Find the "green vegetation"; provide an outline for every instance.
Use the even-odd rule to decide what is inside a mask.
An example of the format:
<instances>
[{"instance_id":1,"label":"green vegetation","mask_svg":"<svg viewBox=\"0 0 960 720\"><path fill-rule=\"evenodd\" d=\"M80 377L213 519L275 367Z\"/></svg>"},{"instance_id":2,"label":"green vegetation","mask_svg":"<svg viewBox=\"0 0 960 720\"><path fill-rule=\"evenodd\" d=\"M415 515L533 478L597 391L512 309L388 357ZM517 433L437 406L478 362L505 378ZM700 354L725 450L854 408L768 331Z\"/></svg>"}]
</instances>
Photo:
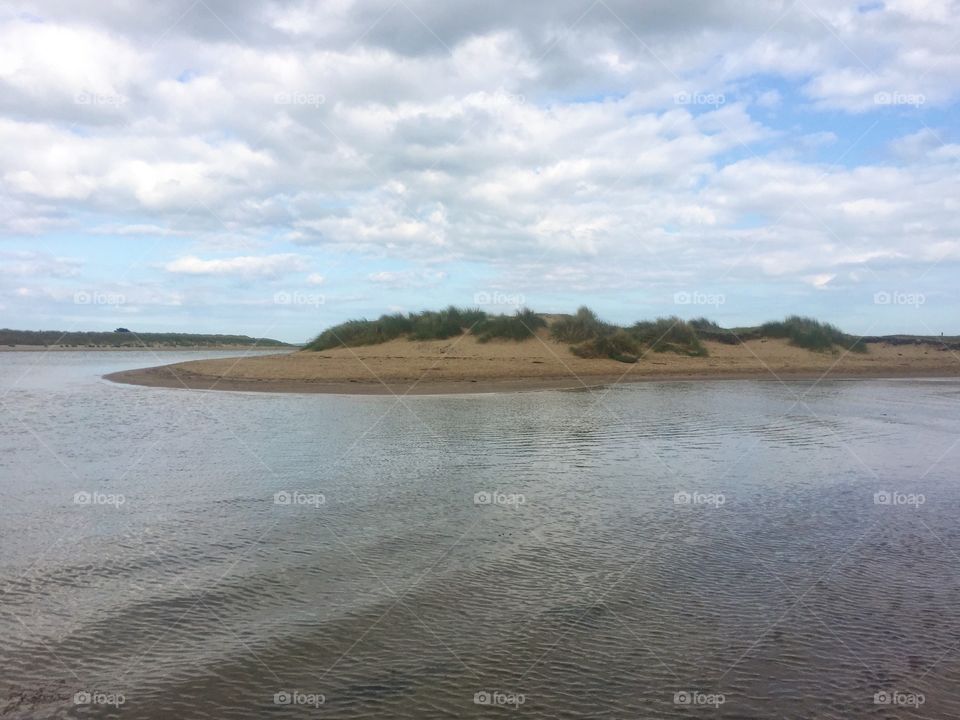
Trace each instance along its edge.
<instances>
[{"instance_id":1,"label":"green vegetation","mask_svg":"<svg viewBox=\"0 0 960 720\"><path fill-rule=\"evenodd\" d=\"M782 321L772 321L759 326L726 329L704 318L689 321L701 339L733 344L764 338L778 338L787 339L792 345L814 351L835 352L841 349L860 353L867 352L866 342L880 342L884 338L860 338L843 332L835 326L809 318L793 315Z\"/></svg>"},{"instance_id":2,"label":"green vegetation","mask_svg":"<svg viewBox=\"0 0 960 720\"><path fill-rule=\"evenodd\" d=\"M625 362L634 362L646 352L672 352L685 355L701 357L709 354L702 341L710 340L731 344L765 338L785 338L793 345L815 351L836 352L840 349L866 353L866 341L844 333L833 325L793 315L780 322L769 322L757 327L727 329L705 318L686 321L674 317L638 322L626 329L600 321L594 313L586 308L580 308L574 316L567 316L556 321L551 329L554 339L572 344L571 351L580 357L595 358L607 357Z\"/></svg>"},{"instance_id":3,"label":"green vegetation","mask_svg":"<svg viewBox=\"0 0 960 720\"><path fill-rule=\"evenodd\" d=\"M702 344L694 326L678 317L660 318L652 322L637 322L630 329L633 336L656 352L672 352L693 356L705 356L709 353Z\"/></svg>"},{"instance_id":4,"label":"green vegetation","mask_svg":"<svg viewBox=\"0 0 960 720\"><path fill-rule=\"evenodd\" d=\"M267 348L278 347L289 347L289 344L272 339L235 335L176 333L140 333L121 328L113 332L86 332L32 331L5 329L0 329L0 345L12 346L16 345L37 346L132 348L140 347L254 346Z\"/></svg>"},{"instance_id":5,"label":"green vegetation","mask_svg":"<svg viewBox=\"0 0 960 720\"><path fill-rule=\"evenodd\" d=\"M480 310L451 307L438 312L428 311L417 313L385 315L376 320L357 320L349 321L325 330L306 346L306 350L325 350L343 346L350 347L377 344L401 337L419 341L448 339L470 331L481 343L495 339L522 340L532 336L537 329L547 326L543 317L529 310L520 310L514 316L490 315Z\"/></svg>"},{"instance_id":6,"label":"green vegetation","mask_svg":"<svg viewBox=\"0 0 960 720\"><path fill-rule=\"evenodd\" d=\"M571 347L571 351L577 356L587 358L611 358L622 362L633 363L638 361L641 350L640 345L630 333L622 329L616 329L612 332L602 334L579 344Z\"/></svg>"},{"instance_id":7,"label":"green vegetation","mask_svg":"<svg viewBox=\"0 0 960 720\"><path fill-rule=\"evenodd\" d=\"M412 328L412 322L406 317L402 315L383 315L377 321L359 320L350 320L325 330L305 347L309 350L324 350L342 346L350 347L377 344L391 340L410 332Z\"/></svg>"},{"instance_id":8,"label":"green vegetation","mask_svg":"<svg viewBox=\"0 0 960 720\"><path fill-rule=\"evenodd\" d=\"M461 309L451 306L445 310L438 312L425 311L416 315L409 316L412 322L411 338L417 340L445 339L463 334L464 330L474 328L488 319L485 312L479 310Z\"/></svg>"},{"instance_id":9,"label":"green vegetation","mask_svg":"<svg viewBox=\"0 0 960 720\"><path fill-rule=\"evenodd\" d=\"M830 324L798 316L753 327L725 328L704 317L686 321L676 317L659 318L651 321L640 321L625 327L603 321L588 307L580 307L575 314L556 317L549 324L544 316L526 308L513 315L489 315L481 310L452 307L438 312L426 311L418 313L385 315L376 320L351 320L324 331L307 346L307 350L324 350L342 346L352 347L379 343L402 337L412 340L441 340L471 332L480 343L497 339L521 341L548 327L552 338L570 345L571 352L582 358L609 358L628 363L635 363L648 352L670 352L695 357L707 356L704 340L733 344L764 338L784 338L795 346L822 352L837 352L841 349L866 353L866 342L878 339L856 339Z\"/></svg>"},{"instance_id":10,"label":"green vegetation","mask_svg":"<svg viewBox=\"0 0 960 720\"><path fill-rule=\"evenodd\" d=\"M609 334L617 328L599 320L595 313L583 305L577 311L575 315L562 317L554 322L551 328L551 335L559 341L573 344L585 342L592 339Z\"/></svg>"},{"instance_id":11,"label":"green vegetation","mask_svg":"<svg viewBox=\"0 0 960 720\"><path fill-rule=\"evenodd\" d=\"M762 325L760 331L763 337L782 338L787 338L792 345L816 351L828 351L833 350L835 345L839 345L856 352L866 352L866 346L854 337L847 335L831 324L794 315L787 318L781 322L769 322Z\"/></svg>"},{"instance_id":12,"label":"green vegetation","mask_svg":"<svg viewBox=\"0 0 960 720\"><path fill-rule=\"evenodd\" d=\"M494 339L503 339L520 341L532 337L537 329L547 327L546 320L541 316L528 309L522 309L512 316L501 315L497 316L489 316L477 324L474 332L479 342L487 342Z\"/></svg>"},{"instance_id":13,"label":"green vegetation","mask_svg":"<svg viewBox=\"0 0 960 720\"><path fill-rule=\"evenodd\" d=\"M376 344L403 337L422 341L444 339L456 336L484 321L488 317L482 310L464 309L451 306L439 312L427 311L418 313L383 315L378 320L351 320L325 330L305 347L309 350L325 350L343 346L352 347Z\"/></svg>"},{"instance_id":14,"label":"green vegetation","mask_svg":"<svg viewBox=\"0 0 960 720\"><path fill-rule=\"evenodd\" d=\"M638 322L626 329L599 320L595 314L586 307L581 307L574 316L565 317L556 321L551 328L552 336L559 341L572 343L571 352L583 358L609 358L628 363L636 362L645 351L672 352L694 356L703 356L708 353L698 337L695 329L688 323L678 318L661 318L654 321Z\"/></svg>"}]
</instances>

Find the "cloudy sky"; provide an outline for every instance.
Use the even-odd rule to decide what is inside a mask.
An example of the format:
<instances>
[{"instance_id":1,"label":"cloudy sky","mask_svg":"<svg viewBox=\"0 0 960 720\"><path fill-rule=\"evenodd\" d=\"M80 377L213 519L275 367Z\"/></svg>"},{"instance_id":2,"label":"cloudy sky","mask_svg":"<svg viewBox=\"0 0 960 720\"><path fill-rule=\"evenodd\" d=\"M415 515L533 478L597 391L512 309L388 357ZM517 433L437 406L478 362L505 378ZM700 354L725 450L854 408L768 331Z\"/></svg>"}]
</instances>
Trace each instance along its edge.
<instances>
[{"instance_id":1,"label":"cloudy sky","mask_svg":"<svg viewBox=\"0 0 960 720\"><path fill-rule=\"evenodd\" d=\"M167 0L12 0L0 10L0 323L18 328L230 332L302 341L332 322L389 311L484 303L507 310L519 301L541 311L568 311L585 302L613 322L675 314L743 325L797 312L827 319L855 332L960 333L957 279L960 262L960 2L949 0L757 0L482 0Z\"/></svg>"}]
</instances>

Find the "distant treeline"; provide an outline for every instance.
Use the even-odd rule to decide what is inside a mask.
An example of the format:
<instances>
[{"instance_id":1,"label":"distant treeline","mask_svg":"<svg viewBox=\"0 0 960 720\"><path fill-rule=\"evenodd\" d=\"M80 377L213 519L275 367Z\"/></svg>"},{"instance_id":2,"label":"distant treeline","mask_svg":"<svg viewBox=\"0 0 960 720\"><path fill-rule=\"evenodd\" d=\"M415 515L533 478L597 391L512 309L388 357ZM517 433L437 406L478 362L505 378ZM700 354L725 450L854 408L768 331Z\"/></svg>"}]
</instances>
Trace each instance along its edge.
<instances>
[{"instance_id":1,"label":"distant treeline","mask_svg":"<svg viewBox=\"0 0 960 720\"><path fill-rule=\"evenodd\" d=\"M165 347L218 346L222 345L241 346L274 347L286 346L286 343L271 339L254 338L242 335L175 333L138 333L123 329L113 332L84 332L38 331L0 329L0 345L8 345L88 347Z\"/></svg>"},{"instance_id":2,"label":"distant treeline","mask_svg":"<svg viewBox=\"0 0 960 720\"><path fill-rule=\"evenodd\" d=\"M573 315L540 315L528 309L519 310L513 315L491 315L481 310L451 307L444 310L402 314L383 315L376 320L352 320L324 330L305 349L318 351L341 347L352 347L376 344L403 337L413 340L441 340L469 333L482 342L498 339L523 340L531 337L543 327L554 340L569 344L573 353L584 358L609 358L632 363L647 351L670 352L693 356L706 356L708 352L702 341L708 340L731 344L762 338L780 338L788 340L792 345L816 351L837 352L841 351L866 352L866 339L847 334L831 324L804 317L796 316L748 328L724 328L705 318L686 321L674 316L622 326L600 320L592 310L583 306Z\"/></svg>"}]
</instances>

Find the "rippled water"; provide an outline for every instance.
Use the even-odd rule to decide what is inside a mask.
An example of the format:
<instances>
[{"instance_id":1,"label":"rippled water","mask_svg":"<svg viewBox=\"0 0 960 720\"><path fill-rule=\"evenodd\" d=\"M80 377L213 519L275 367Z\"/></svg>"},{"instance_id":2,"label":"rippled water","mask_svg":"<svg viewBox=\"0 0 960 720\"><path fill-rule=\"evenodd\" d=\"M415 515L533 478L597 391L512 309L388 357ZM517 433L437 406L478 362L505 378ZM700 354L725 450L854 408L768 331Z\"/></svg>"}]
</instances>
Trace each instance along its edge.
<instances>
[{"instance_id":1,"label":"rippled water","mask_svg":"<svg viewBox=\"0 0 960 720\"><path fill-rule=\"evenodd\" d=\"M960 383L942 381L648 383L602 391L404 398L212 393L121 386L98 379L101 373L183 359L187 354L92 353L0 353L0 717L267 718L272 717L409 718L509 716L508 711L535 718L743 718L960 717L960 491L957 484ZM875 693L896 692L895 704L876 703ZM877 492L896 492L894 504L876 503Z\"/></svg>"}]
</instances>

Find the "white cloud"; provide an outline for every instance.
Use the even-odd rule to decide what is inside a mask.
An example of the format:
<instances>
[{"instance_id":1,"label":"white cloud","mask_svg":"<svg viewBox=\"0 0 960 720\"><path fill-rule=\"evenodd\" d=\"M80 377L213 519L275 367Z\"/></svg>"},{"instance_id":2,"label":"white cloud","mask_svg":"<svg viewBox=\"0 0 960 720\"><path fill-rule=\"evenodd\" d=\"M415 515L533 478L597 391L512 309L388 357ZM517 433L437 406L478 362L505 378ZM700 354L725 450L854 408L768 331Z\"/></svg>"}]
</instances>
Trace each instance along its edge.
<instances>
[{"instance_id":1,"label":"white cloud","mask_svg":"<svg viewBox=\"0 0 960 720\"><path fill-rule=\"evenodd\" d=\"M93 228L93 232L113 235L126 236L180 236L188 234L183 231L179 231L153 224L130 224L128 225L106 225Z\"/></svg>"},{"instance_id":2,"label":"white cloud","mask_svg":"<svg viewBox=\"0 0 960 720\"><path fill-rule=\"evenodd\" d=\"M819 289L826 288L829 284L836 276L835 274L828 273L819 274L805 277L804 281Z\"/></svg>"},{"instance_id":3,"label":"white cloud","mask_svg":"<svg viewBox=\"0 0 960 720\"><path fill-rule=\"evenodd\" d=\"M770 109L778 107L782 101L782 96L777 90L773 89L761 93L754 102L759 107Z\"/></svg>"},{"instance_id":4,"label":"white cloud","mask_svg":"<svg viewBox=\"0 0 960 720\"><path fill-rule=\"evenodd\" d=\"M949 123L930 124L923 113L931 109L953 112L960 92L960 53L954 28L960 2L943 0L893 0L866 13L857 2L709 3L693 14L681 4L608 0L587 9L580 0L457 6L426 0L408 0L390 8L372 0L236 2L207 0L172 26L163 7L143 1L93 3L16 0L0 26L0 233L19 248L53 229L110 236L119 243L160 240L166 271L189 276L270 277L312 269L304 253L331 252L371 262L424 263L430 270L374 272L369 281L393 290L446 282L442 262L471 261L510 275L517 267L531 268L531 281L560 289L590 287L589 277L603 278L606 287L682 279L693 287L726 266L731 279L749 279L758 273L798 283L847 272L858 263L897 265L955 256L959 148ZM923 106L877 104L876 93L923 94ZM676 104L675 93L695 91L724 99L714 104ZM904 137L879 146L900 126ZM176 244L182 236L197 241L187 250Z\"/></svg>"},{"instance_id":5,"label":"white cloud","mask_svg":"<svg viewBox=\"0 0 960 720\"><path fill-rule=\"evenodd\" d=\"M828 146L837 142L838 136L833 131L821 131L819 132L811 133L801 136L799 141L802 146L809 149L813 149Z\"/></svg>"},{"instance_id":6,"label":"white cloud","mask_svg":"<svg viewBox=\"0 0 960 720\"><path fill-rule=\"evenodd\" d=\"M447 272L427 269L427 270L383 271L370 274L368 278L371 282L384 285L393 288L418 288L435 286L442 282L447 276Z\"/></svg>"},{"instance_id":7,"label":"white cloud","mask_svg":"<svg viewBox=\"0 0 960 720\"><path fill-rule=\"evenodd\" d=\"M293 272L306 271L309 266L308 259L294 254L276 254L264 256L244 256L216 259L203 259L193 256L182 257L168 263L164 267L168 272L187 275L211 275L253 277L273 277Z\"/></svg>"},{"instance_id":8,"label":"white cloud","mask_svg":"<svg viewBox=\"0 0 960 720\"><path fill-rule=\"evenodd\" d=\"M77 276L84 264L80 259L54 256L47 252L31 251L0 251L0 275L24 277L39 277L43 278L54 277L64 278Z\"/></svg>"}]
</instances>

